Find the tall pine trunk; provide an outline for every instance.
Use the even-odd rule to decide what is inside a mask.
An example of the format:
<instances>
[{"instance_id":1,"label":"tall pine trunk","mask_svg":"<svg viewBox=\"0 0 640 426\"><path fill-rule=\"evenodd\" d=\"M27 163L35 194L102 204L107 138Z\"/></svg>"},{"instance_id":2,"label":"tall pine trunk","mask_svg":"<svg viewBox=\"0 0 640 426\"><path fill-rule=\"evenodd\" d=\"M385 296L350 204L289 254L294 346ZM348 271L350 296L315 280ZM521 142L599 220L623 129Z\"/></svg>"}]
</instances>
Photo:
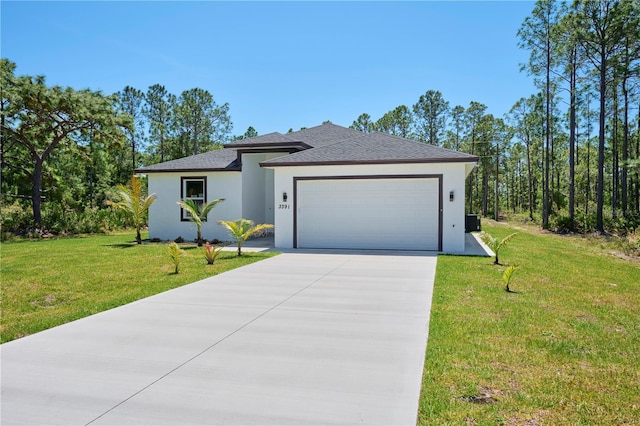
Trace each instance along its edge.
<instances>
[{"instance_id":1,"label":"tall pine trunk","mask_svg":"<svg viewBox=\"0 0 640 426\"><path fill-rule=\"evenodd\" d=\"M569 151L569 204L568 208L571 227L575 228L575 171L576 155L575 151L576 139L576 83L577 77L576 54L576 47L571 52L570 65L570 120Z\"/></svg>"},{"instance_id":2,"label":"tall pine trunk","mask_svg":"<svg viewBox=\"0 0 640 426\"><path fill-rule=\"evenodd\" d=\"M586 155L587 169L586 177L585 200L585 218L588 218L589 212L589 203L591 196L591 169L590 165L591 161L591 118L589 106L590 101L588 95L586 104L587 108L587 151Z\"/></svg>"},{"instance_id":3,"label":"tall pine trunk","mask_svg":"<svg viewBox=\"0 0 640 426\"><path fill-rule=\"evenodd\" d=\"M618 135L618 109L619 111L618 102L618 97L617 84L614 84L613 89L613 132L611 140L612 146L612 200L611 198L612 214L613 218L618 218L619 194L619 168Z\"/></svg>"},{"instance_id":4,"label":"tall pine trunk","mask_svg":"<svg viewBox=\"0 0 640 426\"><path fill-rule=\"evenodd\" d=\"M531 162L531 152L529 136L527 136L527 144L526 148L527 162L528 188L529 217L533 221L534 200L533 185L533 180Z\"/></svg>"},{"instance_id":5,"label":"tall pine trunk","mask_svg":"<svg viewBox=\"0 0 640 426\"><path fill-rule=\"evenodd\" d=\"M597 202L596 221L596 229L599 233L604 234L604 222L603 218L604 196L604 184L605 142L606 94L606 80L607 62L606 47L601 45L600 52L600 79L599 84L600 98L599 107L600 105L599 118L598 155L598 173L596 195Z\"/></svg>"},{"instance_id":6,"label":"tall pine trunk","mask_svg":"<svg viewBox=\"0 0 640 426\"><path fill-rule=\"evenodd\" d=\"M625 75L622 82L622 88L624 100L623 113L623 135L622 158L623 164L621 180L622 202L622 208L623 216L627 218L628 212L628 176L627 165L629 149L628 144L629 140L629 119L628 115L629 109L629 101L627 83L627 76ZM637 131L640 132L640 127Z\"/></svg>"},{"instance_id":7,"label":"tall pine trunk","mask_svg":"<svg viewBox=\"0 0 640 426\"><path fill-rule=\"evenodd\" d=\"M551 56L551 47L550 38L547 28L546 47L546 70L545 93L546 100L545 111L545 137L544 160L544 165L543 204L542 221L542 225L545 230L549 227L549 208L550 204L549 193L550 188L549 183L549 168L550 164L549 159L550 154L551 122L550 111L551 99L550 78Z\"/></svg>"}]
</instances>

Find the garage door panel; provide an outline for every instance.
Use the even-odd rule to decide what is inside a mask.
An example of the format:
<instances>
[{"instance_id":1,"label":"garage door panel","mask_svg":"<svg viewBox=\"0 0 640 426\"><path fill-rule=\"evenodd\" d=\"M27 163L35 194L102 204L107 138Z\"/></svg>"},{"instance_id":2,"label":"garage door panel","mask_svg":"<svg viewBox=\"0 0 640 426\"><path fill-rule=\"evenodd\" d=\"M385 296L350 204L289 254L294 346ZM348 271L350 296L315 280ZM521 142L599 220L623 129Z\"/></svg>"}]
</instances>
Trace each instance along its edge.
<instances>
[{"instance_id":1,"label":"garage door panel","mask_svg":"<svg viewBox=\"0 0 640 426\"><path fill-rule=\"evenodd\" d=\"M391 249L438 250L439 240L439 181L435 178L404 178L400 179L375 179L305 180L298 181L297 196L297 222L298 248L368 248Z\"/></svg>"}]
</instances>

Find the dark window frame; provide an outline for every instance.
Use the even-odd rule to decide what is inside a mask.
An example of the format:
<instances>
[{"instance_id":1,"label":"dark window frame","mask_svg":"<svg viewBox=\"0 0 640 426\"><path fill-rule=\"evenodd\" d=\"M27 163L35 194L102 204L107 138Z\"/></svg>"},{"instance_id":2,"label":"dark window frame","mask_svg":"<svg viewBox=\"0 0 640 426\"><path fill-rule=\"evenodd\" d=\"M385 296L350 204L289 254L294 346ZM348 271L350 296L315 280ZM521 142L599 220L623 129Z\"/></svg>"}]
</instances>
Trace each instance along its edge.
<instances>
[{"instance_id":1,"label":"dark window frame","mask_svg":"<svg viewBox=\"0 0 640 426\"><path fill-rule=\"evenodd\" d=\"M207 176L185 176L181 177L180 194L180 200L193 199L199 200L201 199L203 203L207 202ZM188 181L203 181L203 197L186 197L186 186ZM180 209L180 221L184 222L191 221L189 216L182 207Z\"/></svg>"}]
</instances>

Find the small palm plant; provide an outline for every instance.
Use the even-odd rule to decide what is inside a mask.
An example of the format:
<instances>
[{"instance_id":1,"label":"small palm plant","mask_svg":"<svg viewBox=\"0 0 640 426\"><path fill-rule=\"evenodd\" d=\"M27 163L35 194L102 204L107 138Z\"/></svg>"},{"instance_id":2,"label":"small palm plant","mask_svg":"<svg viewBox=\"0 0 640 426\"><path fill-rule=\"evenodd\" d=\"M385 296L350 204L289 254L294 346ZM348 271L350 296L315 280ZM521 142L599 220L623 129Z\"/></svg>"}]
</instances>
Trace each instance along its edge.
<instances>
[{"instance_id":1,"label":"small palm plant","mask_svg":"<svg viewBox=\"0 0 640 426\"><path fill-rule=\"evenodd\" d=\"M178 274L179 270L179 266L182 260L182 258L186 256L186 252L179 247L177 243L171 242L168 247L169 255L175 267L174 274Z\"/></svg>"},{"instance_id":2,"label":"small palm plant","mask_svg":"<svg viewBox=\"0 0 640 426\"><path fill-rule=\"evenodd\" d=\"M145 197L143 193L142 184L140 178L136 176L132 176L129 186L117 185L117 197L119 201L107 200L106 204L117 209L125 211L132 221L136 229L136 238L137 244L142 244L141 233L141 228L145 225L147 213L150 206L157 198L156 194L151 194Z\"/></svg>"},{"instance_id":3,"label":"small palm plant","mask_svg":"<svg viewBox=\"0 0 640 426\"><path fill-rule=\"evenodd\" d=\"M194 200L188 199L178 201L177 204L187 212L189 216L189 220L195 224L197 229L197 243L198 247L202 247L202 241L201 230L203 221L206 221L208 215L215 206L224 201L225 199L222 198L214 200L201 204L196 203Z\"/></svg>"},{"instance_id":4,"label":"small palm plant","mask_svg":"<svg viewBox=\"0 0 640 426\"><path fill-rule=\"evenodd\" d=\"M510 292L512 292L510 288L510 282L512 278L514 271L520 267L517 265L510 265L504 272L502 278L505 285L505 291Z\"/></svg>"},{"instance_id":5,"label":"small palm plant","mask_svg":"<svg viewBox=\"0 0 640 426\"><path fill-rule=\"evenodd\" d=\"M265 231L274 227L270 224L264 224L254 225L254 221L242 218L234 221L225 221L219 220L218 223L226 228L233 240L237 242L238 252L238 256L242 256L242 252L241 249L245 241L252 235L259 232Z\"/></svg>"},{"instance_id":6,"label":"small palm plant","mask_svg":"<svg viewBox=\"0 0 640 426\"><path fill-rule=\"evenodd\" d=\"M493 263L499 265L499 257L498 257L500 249L505 246L507 242L518 233L513 233L501 239L495 238L485 232L481 232L480 236L482 240L495 254L495 258Z\"/></svg>"}]
</instances>

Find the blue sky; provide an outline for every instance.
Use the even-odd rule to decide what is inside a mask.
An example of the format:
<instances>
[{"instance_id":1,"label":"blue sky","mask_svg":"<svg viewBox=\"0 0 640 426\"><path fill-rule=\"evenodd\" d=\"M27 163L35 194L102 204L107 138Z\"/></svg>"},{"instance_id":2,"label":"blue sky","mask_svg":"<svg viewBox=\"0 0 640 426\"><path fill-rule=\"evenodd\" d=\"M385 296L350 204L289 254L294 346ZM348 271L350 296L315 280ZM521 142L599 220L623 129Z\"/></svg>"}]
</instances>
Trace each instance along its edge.
<instances>
[{"instance_id":1,"label":"blue sky","mask_svg":"<svg viewBox=\"0 0 640 426\"><path fill-rule=\"evenodd\" d=\"M520 97L531 95L535 91L531 78L519 71L519 65L527 60L528 53L518 48L516 32L533 7L533 1L420 2L141 2L36 2L2 0L0 4L1 20L1 56L17 63L17 74L45 75L48 83L81 89L88 88L111 94L129 85L145 91L152 84L161 83L174 95L196 86L210 91L218 103L229 102L234 134L241 134L251 125L261 134L317 125L326 120L348 127L361 113L369 113L374 120L399 105L412 106L428 89L439 90L452 107L476 101L486 104L494 115L503 116Z\"/></svg>"}]
</instances>

